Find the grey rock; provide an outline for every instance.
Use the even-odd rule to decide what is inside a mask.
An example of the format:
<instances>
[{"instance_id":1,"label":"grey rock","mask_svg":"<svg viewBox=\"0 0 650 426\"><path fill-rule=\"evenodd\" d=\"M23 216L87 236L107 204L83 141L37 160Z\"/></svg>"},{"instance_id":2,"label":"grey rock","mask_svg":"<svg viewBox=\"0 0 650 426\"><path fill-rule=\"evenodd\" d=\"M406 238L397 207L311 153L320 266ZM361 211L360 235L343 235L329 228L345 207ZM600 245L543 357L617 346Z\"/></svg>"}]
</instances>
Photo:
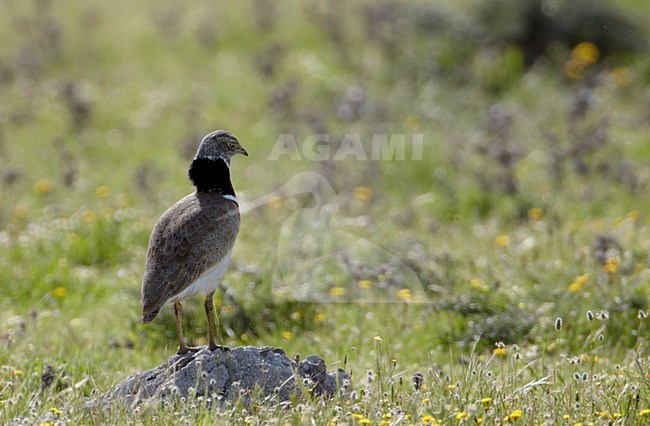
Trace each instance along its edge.
<instances>
[{"instance_id":1,"label":"grey rock","mask_svg":"<svg viewBox=\"0 0 650 426\"><path fill-rule=\"evenodd\" d=\"M349 377L345 371L340 368L333 372L328 373L324 360L317 355L309 355L298 365L297 374L305 380L309 380L312 382L307 382L308 387L317 395L322 395L333 396L345 379L349 381Z\"/></svg>"},{"instance_id":2,"label":"grey rock","mask_svg":"<svg viewBox=\"0 0 650 426\"><path fill-rule=\"evenodd\" d=\"M203 396L213 401L228 401L239 398L249 400L253 392L259 392L269 403L287 401L293 395L301 395L304 390L316 395L333 396L339 389L344 380L350 380L347 374L342 368L328 373L324 360L316 355L311 355L298 364L288 358L282 348L260 347L235 347L228 351L219 349L211 351L204 347L199 350L182 355L175 354L160 365L152 369L134 374L120 383L111 391L88 403L89 407L108 404L119 400L130 407L152 398L164 401L179 397ZM300 380L302 384L296 385L296 379Z\"/></svg>"}]
</instances>

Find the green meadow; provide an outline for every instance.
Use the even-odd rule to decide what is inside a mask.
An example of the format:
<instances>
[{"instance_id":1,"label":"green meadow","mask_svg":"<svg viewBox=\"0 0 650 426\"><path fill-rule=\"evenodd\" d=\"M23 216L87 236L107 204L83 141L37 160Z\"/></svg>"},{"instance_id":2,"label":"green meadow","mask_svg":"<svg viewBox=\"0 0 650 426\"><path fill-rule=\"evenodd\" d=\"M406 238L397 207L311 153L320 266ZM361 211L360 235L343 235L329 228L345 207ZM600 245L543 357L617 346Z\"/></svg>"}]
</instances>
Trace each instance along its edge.
<instances>
[{"instance_id":1,"label":"green meadow","mask_svg":"<svg viewBox=\"0 0 650 426\"><path fill-rule=\"evenodd\" d=\"M0 10L0 425L199 424L436 425L440 424L643 425L650 420L650 76L650 5L640 0L555 2L551 1L292 1L252 0L233 2L2 0ZM156 367L177 350L174 309L167 305L150 325L140 323L140 289L149 234L160 214L192 190L186 171L202 137L214 128L231 130L250 155L232 160L232 179L242 210L241 228L230 266L215 296L221 344L283 347L288 356L319 354L332 369L341 367L351 374L351 382L334 398L298 397L283 405L233 401L215 407L200 399L144 404L130 411L117 403L107 409L87 409L87 401L106 392L132 373ZM184 330L188 345L206 344L207 326L200 296L184 301Z\"/></svg>"}]
</instances>

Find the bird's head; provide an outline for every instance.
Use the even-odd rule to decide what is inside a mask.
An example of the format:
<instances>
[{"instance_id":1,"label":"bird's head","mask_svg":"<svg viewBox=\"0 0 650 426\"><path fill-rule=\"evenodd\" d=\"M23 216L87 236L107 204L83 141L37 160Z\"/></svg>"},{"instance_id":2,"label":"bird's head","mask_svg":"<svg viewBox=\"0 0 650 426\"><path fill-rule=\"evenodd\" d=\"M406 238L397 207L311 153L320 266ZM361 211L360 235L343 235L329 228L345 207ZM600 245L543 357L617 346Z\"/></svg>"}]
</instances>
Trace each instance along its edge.
<instances>
[{"instance_id":1,"label":"bird's head","mask_svg":"<svg viewBox=\"0 0 650 426\"><path fill-rule=\"evenodd\" d=\"M217 130L210 133L204 137L197 151L195 159L201 159L216 160L222 158L228 165L232 156L236 154L241 154L248 156L246 150L242 147L237 139L233 135L226 131L222 130Z\"/></svg>"}]
</instances>

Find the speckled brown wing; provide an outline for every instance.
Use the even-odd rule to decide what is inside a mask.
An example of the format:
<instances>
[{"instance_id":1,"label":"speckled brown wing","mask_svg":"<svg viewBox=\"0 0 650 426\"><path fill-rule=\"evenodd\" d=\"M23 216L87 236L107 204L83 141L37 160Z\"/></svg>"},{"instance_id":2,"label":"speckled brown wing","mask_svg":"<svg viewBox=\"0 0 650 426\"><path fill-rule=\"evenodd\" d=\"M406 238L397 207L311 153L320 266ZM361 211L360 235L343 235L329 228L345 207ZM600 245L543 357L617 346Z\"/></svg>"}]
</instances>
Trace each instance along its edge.
<instances>
[{"instance_id":1,"label":"speckled brown wing","mask_svg":"<svg viewBox=\"0 0 650 426\"><path fill-rule=\"evenodd\" d=\"M159 219L152 232L149 244L142 287L142 318L145 323L151 321L166 302L189 286L203 273L220 261L233 247L238 233L240 218L237 204L218 194L197 192L187 196L168 209Z\"/></svg>"}]
</instances>

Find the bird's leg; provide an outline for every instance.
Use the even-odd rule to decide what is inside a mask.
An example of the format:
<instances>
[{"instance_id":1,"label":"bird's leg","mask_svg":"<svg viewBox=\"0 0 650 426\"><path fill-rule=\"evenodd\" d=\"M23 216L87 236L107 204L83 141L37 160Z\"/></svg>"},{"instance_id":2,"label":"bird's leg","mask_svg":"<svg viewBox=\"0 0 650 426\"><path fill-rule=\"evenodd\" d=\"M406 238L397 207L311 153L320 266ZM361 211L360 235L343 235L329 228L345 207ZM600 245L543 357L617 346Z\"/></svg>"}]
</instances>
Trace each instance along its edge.
<instances>
[{"instance_id":1,"label":"bird's leg","mask_svg":"<svg viewBox=\"0 0 650 426\"><path fill-rule=\"evenodd\" d=\"M217 348L215 341L214 330L215 326L214 321L214 309L213 292L207 294L204 305L207 318L208 326L208 332L209 344L208 349L212 351Z\"/></svg>"},{"instance_id":2,"label":"bird's leg","mask_svg":"<svg viewBox=\"0 0 650 426\"><path fill-rule=\"evenodd\" d=\"M215 326L214 305L213 296L214 292L210 292L206 297L205 302L205 310L207 318L208 326L208 331L209 343L208 350L213 351L218 348L224 351L229 350L229 348L215 343Z\"/></svg>"},{"instance_id":3,"label":"bird's leg","mask_svg":"<svg viewBox=\"0 0 650 426\"><path fill-rule=\"evenodd\" d=\"M174 305L175 314L177 326L177 331L179 343L179 347L177 353L178 355L186 354L190 349L185 345L183 336L182 327L182 318L181 320L182 312L182 306L180 302L175 302Z\"/></svg>"}]
</instances>

